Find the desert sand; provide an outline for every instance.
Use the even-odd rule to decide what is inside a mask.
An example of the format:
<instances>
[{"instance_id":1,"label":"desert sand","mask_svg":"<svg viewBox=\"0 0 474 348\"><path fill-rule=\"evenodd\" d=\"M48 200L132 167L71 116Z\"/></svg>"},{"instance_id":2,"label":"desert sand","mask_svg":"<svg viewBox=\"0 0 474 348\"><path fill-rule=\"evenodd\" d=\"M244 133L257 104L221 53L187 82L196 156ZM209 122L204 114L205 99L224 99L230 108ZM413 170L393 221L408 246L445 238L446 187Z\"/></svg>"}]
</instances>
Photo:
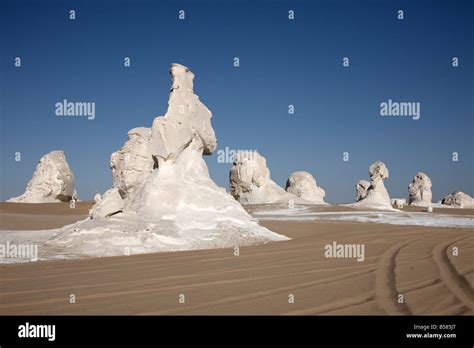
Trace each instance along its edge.
<instances>
[{"instance_id":1,"label":"desert sand","mask_svg":"<svg viewBox=\"0 0 474 348\"><path fill-rule=\"evenodd\" d=\"M76 209L71 209L68 204L48 203L36 204L0 202L0 230L26 230L49 229L60 227L84 219L88 214L88 210L92 207L93 201L86 201L84 202L76 202Z\"/></svg>"},{"instance_id":2,"label":"desert sand","mask_svg":"<svg viewBox=\"0 0 474 348\"><path fill-rule=\"evenodd\" d=\"M393 314L400 315L421 314L474 315L474 228L441 228L333 221L273 221L265 220L260 223L273 231L288 236L292 240L239 248L240 256L235 256L233 248L161 253L76 260L62 260L0 265L1 284L0 315L101 314L130 314L143 315L206 314L366 315ZM68 204L18 204L0 203L0 229L36 229L55 228L85 218L92 202L79 202L76 209L69 209ZM342 243L365 243L365 260L329 258L324 257L324 246L335 241ZM442 213L474 215L473 209L448 209ZM340 211L348 208L324 206L323 211ZM453 256L451 252L453 246L459 247L459 256ZM404 303L397 303L397 294L404 294ZM69 300L72 293L77 301L72 305Z\"/></svg>"}]
</instances>

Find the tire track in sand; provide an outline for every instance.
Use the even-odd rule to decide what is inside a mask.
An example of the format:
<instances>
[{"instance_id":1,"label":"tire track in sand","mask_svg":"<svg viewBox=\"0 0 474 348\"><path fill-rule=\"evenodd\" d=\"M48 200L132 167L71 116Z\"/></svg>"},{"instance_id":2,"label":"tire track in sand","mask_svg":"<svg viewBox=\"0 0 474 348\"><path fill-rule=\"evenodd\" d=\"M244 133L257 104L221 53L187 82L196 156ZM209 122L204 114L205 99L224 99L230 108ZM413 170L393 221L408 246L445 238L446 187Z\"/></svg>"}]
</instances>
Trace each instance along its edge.
<instances>
[{"instance_id":1,"label":"tire track in sand","mask_svg":"<svg viewBox=\"0 0 474 348\"><path fill-rule=\"evenodd\" d=\"M426 236L421 237L423 238L417 238L406 241L400 242L392 246L380 256L377 264L378 266L375 275L375 296L378 306L390 315L411 315L413 314L409 308L405 303L399 303L397 301L399 293L397 289L395 281L396 281L395 277L396 257L402 248L409 244L425 238Z\"/></svg>"},{"instance_id":2,"label":"tire track in sand","mask_svg":"<svg viewBox=\"0 0 474 348\"><path fill-rule=\"evenodd\" d=\"M448 241L437 245L433 250L433 259L439 270L440 276L443 283L464 305L474 311L474 292L466 278L457 272L456 268L451 262L447 255L449 246L464 239L470 238L468 235L463 237Z\"/></svg>"}]
</instances>

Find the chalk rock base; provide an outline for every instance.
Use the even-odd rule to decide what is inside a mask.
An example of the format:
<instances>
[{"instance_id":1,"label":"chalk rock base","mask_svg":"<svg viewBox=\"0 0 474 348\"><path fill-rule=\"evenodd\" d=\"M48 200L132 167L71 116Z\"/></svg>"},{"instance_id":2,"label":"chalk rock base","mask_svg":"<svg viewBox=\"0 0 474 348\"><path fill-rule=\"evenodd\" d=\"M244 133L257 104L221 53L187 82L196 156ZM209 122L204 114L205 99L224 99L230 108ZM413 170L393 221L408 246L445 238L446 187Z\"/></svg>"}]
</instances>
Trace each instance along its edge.
<instances>
[{"instance_id":1,"label":"chalk rock base","mask_svg":"<svg viewBox=\"0 0 474 348\"><path fill-rule=\"evenodd\" d=\"M99 217L69 226L59 235L45 244L42 248L44 257L61 254L71 257L91 256L113 256L154 252L230 247L259 244L271 241L283 241L288 239L261 226L247 213L237 201L212 181L208 175L206 165L198 149L192 145L181 154L176 163L165 163L158 171L154 171L137 190L133 200L125 202L124 212L116 214L108 218ZM110 196L116 196L115 191L111 191ZM107 193L99 203L107 199ZM99 213L106 214L98 208ZM195 171L192 176L189 170ZM199 143L197 139L192 143Z\"/></svg>"}]
</instances>

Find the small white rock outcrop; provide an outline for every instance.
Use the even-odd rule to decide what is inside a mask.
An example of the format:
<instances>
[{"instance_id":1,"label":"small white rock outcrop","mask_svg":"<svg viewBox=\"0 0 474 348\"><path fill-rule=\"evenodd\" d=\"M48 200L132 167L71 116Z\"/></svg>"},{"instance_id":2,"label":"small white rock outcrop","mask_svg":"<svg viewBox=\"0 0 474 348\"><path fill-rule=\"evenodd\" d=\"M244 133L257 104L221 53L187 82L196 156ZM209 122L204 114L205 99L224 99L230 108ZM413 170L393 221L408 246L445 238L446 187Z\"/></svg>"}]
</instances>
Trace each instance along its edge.
<instances>
[{"instance_id":1,"label":"small white rock outcrop","mask_svg":"<svg viewBox=\"0 0 474 348\"><path fill-rule=\"evenodd\" d=\"M94 202L97 203L102 199L102 196L97 190L94 196Z\"/></svg>"},{"instance_id":2,"label":"small white rock outcrop","mask_svg":"<svg viewBox=\"0 0 474 348\"><path fill-rule=\"evenodd\" d=\"M431 179L425 173L419 172L413 177L412 183L410 183L408 187L409 197L409 203L410 205L427 207L431 205L432 195L431 189L432 185Z\"/></svg>"},{"instance_id":3,"label":"small white rock outcrop","mask_svg":"<svg viewBox=\"0 0 474 348\"><path fill-rule=\"evenodd\" d=\"M394 206L398 209L401 209L407 204L406 199L402 198L395 198L391 199L391 201L392 206Z\"/></svg>"},{"instance_id":4,"label":"small white rock outcrop","mask_svg":"<svg viewBox=\"0 0 474 348\"><path fill-rule=\"evenodd\" d=\"M69 202L74 196L77 201L75 186L74 175L68 164L63 151L52 151L42 157L37 166L32 178L28 183L25 191L21 196L11 198L6 202L25 203L42 203L65 202Z\"/></svg>"},{"instance_id":5,"label":"small white rock outcrop","mask_svg":"<svg viewBox=\"0 0 474 348\"><path fill-rule=\"evenodd\" d=\"M298 197L306 200L316 204L326 204L324 201L325 194L325 190L318 186L316 181L314 177L309 173L305 171L299 171L291 174L287 181L285 190L290 193L295 195Z\"/></svg>"},{"instance_id":6,"label":"small white rock outcrop","mask_svg":"<svg viewBox=\"0 0 474 348\"><path fill-rule=\"evenodd\" d=\"M472 197L465 193L460 191L456 191L443 198L440 202L441 204L457 208L474 208L474 200Z\"/></svg>"},{"instance_id":7,"label":"small white rock outcrop","mask_svg":"<svg viewBox=\"0 0 474 348\"><path fill-rule=\"evenodd\" d=\"M255 151L238 151L235 156L234 162L229 174L230 184L230 193L236 200L243 204L262 204L285 203L292 201L293 203L310 204L310 202L286 191L275 183L270 177L270 172L266 164L266 159Z\"/></svg>"}]
</instances>

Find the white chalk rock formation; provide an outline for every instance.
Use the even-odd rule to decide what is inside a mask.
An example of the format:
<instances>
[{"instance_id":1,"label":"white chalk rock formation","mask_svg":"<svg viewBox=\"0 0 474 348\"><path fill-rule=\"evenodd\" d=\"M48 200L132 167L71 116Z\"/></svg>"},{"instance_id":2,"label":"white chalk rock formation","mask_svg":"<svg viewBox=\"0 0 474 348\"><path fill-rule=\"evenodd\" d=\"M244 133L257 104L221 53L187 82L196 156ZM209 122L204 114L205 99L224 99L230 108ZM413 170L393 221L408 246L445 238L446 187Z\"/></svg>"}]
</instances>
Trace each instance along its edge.
<instances>
[{"instance_id":1,"label":"white chalk rock formation","mask_svg":"<svg viewBox=\"0 0 474 348\"><path fill-rule=\"evenodd\" d=\"M389 201L391 201L391 205L396 207L398 209L402 209L406 204L406 199L402 198L394 198Z\"/></svg>"},{"instance_id":2,"label":"white chalk rock formation","mask_svg":"<svg viewBox=\"0 0 474 348\"><path fill-rule=\"evenodd\" d=\"M325 193L324 189L318 186L316 181L314 177L309 173L305 171L299 171L291 174L287 181L285 190L290 193L296 195L296 196L316 204L326 204L324 201Z\"/></svg>"},{"instance_id":3,"label":"white chalk rock formation","mask_svg":"<svg viewBox=\"0 0 474 348\"><path fill-rule=\"evenodd\" d=\"M391 204L390 198L388 193L384 185L384 181L389 177L389 173L387 168L385 164L380 161L375 161L369 168L369 174L371 179L370 184L366 191L365 197L363 197L363 191L361 188L361 193L359 201L353 204L354 206L378 209L385 209L392 210L393 208ZM359 191L358 196L359 198Z\"/></svg>"},{"instance_id":4,"label":"white chalk rock formation","mask_svg":"<svg viewBox=\"0 0 474 348\"><path fill-rule=\"evenodd\" d=\"M260 204L287 203L291 200L293 203L310 204L310 201L300 198L293 194L286 191L275 183L270 177L270 172L267 167L265 158L255 151L240 151L236 153L233 165L230 171L230 192L234 198L243 204Z\"/></svg>"},{"instance_id":5,"label":"white chalk rock formation","mask_svg":"<svg viewBox=\"0 0 474 348\"><path fill-rule=\"evenodd\" d=\"M75 188L74 176L68 164L63 151L52 151L41 158L37 166L32 178L28 183L25 192L20 196L9 199L7 202L24 203L41 203L64 202L69 202L72 198L77 196Z\"/></svg>"},{"instance_id":6,"label":"white chalk rock formation","mask_svg":"<svg viewBox=\"0 0 474 348\"><path fill-rule=\"evenodd\" d=\"M460 191L456 191L443 198L440 202L441 204L446 205L457 208L469 208L473 209L474 207L474 199L470 196L467 194Z\"/></svg>"},{"instance_id":7,"label":"white chalk rock formation","mask_svg":"<svg viewBox=\"0 0 474 348\"><path fill-rule=\"evenodd\" d=\"M370 186L370 182L365 180L359 180L357 184L356 185L356 202L358 202L365 198L367 195L367 191Z\"/></svg>"},{"instance_id":8,"label":"white chalk rock formation","mask_svg":"<svg viewBox=\"0 0 474 348\"><path fill-rule=\"evenodd\" d=\"M128 140L121 149L111 155L110 164L113 177L113 186L117 188L124 197L134 190L137 185L144 181L146 177L150 174L154 166L154 162L152 156L149 146L151 136L151 132L150 128L142 127L132 129L128 133Z\"/></svg>"},{"instance_id":9,"label":"white chalk rock formation","mask_svg":"<svg viewBox=\"0 0 474 348\"><path fill-rule=\"evenodd\" d=\"M409 205L422 206L426 207L431 205L432 195L431 189L432 185L431 180L425 173L419 172L413 177L413 181L409 184L408 188L409 196Z\"/></svg>"},{"instance_id":10,"label":"white chalk rock formation","mask_svg":"<svg viewBox=\"0 0 474 348\"><path fill-rule=\"evenodd\" d=\"M285 240L289 239L261 227L225 189L218 187L209 176L206 164L201 156L212 154L216 147L216 138L211 123L211 113L193 92L193 73L182 65L172 64L170 71L173 83L170 93L167 114L155 119L151 128L134 128L129 133L129 139L121 149L112 155L111 164L115 184L89 212L92 218L63 228L57 236L45 243L43 257L62 255L69 257L126 255L140 253L226 247L230 247Z\"/></svg>"},{"instance_id":11,"label":"white chalk rock formation","mask_svg":"<svg viewBox=\"0 0 474 348\"><path fill-rule=\"evenodd\" d=\"M151 135L151 129L144 127L138 127L128 131L128 139L122 148L111 155L110 163L113 179L113 188L109 190L101 197L94 198L96 204L90 209L89 214L91 218L103 217L107 217L122 211L125 203L123 200L132 194L137 186L143 182L157 165L157 161L153 156L150 149Z\"/></svg>"}]
</instances>

